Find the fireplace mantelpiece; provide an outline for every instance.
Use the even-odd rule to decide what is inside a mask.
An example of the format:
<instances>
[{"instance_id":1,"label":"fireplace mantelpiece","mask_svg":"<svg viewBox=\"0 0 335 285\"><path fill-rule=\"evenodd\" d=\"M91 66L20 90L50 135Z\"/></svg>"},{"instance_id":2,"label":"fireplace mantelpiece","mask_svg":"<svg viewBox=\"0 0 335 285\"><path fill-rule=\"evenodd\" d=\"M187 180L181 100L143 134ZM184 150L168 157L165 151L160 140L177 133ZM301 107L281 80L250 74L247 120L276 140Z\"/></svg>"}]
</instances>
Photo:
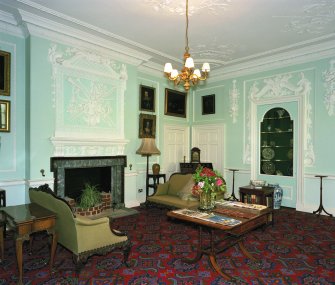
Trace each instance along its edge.
<instances>
[{"instance_id":1,"label":"fireplace mantelpiece","mask_svg":"<svg viewBox=\"0 0 335 285\"><path fill-rule=\"evenodd\" d=\"M126 160L126 156L95 156L90 157L51 157L50 162L50 168L54 175L54 190L57 196L64 198L65 196L65 169L82 168L107 167L111 167L111 187L112 203L113 207L118 208L124 208L124 169L127 163Z\"/></svg>"}]
</instances>

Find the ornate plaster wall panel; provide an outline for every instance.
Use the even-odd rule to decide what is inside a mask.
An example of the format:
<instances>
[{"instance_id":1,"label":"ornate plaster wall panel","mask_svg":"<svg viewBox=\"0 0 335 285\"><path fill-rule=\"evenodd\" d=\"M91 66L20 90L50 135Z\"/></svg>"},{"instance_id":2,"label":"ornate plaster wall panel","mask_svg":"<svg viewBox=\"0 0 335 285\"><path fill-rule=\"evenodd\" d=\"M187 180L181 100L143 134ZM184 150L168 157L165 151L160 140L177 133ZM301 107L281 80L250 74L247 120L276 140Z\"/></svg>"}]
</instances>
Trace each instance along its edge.
<instances>
[{"instance_id":1,"label":"ornate plaster wall panel","mask_svg":"<svg viewBox=\"0 0 335 285\"><path fill-rule=\"evenodd\" d=\"M56 45L52 45L49 50L49 60L52 66L52 72L53 92L55 112L55 134L52 140L55 146L55 154L60 155L59 152L86 155L90 153L94 155L113 154L113 155L122 154L125 142L124 139L124 93L126 88L127 74L126 65L117 63L108 57L101 56L90 51L73 48L62 49ZM92 140L94 140L95 146L92 145ZM122 150L120 153L120 145Z\"/></svg>"},{"instance_id":2,"label":"ornate plaster wall panel","mask_svg":"<svg viewBox=\"0 0 335 285\"><path fill-rule=\"evenodd\" d=\"M330 61L330 69L323 72L324 85L326 90L326 92L324 100L325 106L327 110L329 116L335 116L335 60L331 60L333 61Z\"/></svg>"},{"instance_id":3,"label":"ornate plaster wall panel","mask_svg":"<svg viewBox=\"0 0 335 285\"><path fill-rule=\"evenodd\" d=\"M303 72L296 72L278 75L253 81L250 85L247 86L245 92L247 92L248 99L260 104L263 100L271 104L271 101L275 102L279 99L285 103L300 97L304 98L304 104L303 108L304 116L303 126L304 140L304 166L313 166L315 159L313 141L313 120L312 116L311 93L312 88L311 83L306 77L305 74L312 71L307 71ZM244 159L245 163L249 163L251 161L250 157L251 141L251 135L247 133L245 135L246 140L245 144ZM246 117L245 123L250 125L251 121ZM248 132L251 130L251 125L244 130ZM309 79L315 75L309 74Z\"/></svg>"},{"instance_id":4,"label":"ornate plaster wall panel","mask_svg":"<svg viewBox=\"0 0 335 285\"><path fill-rule=\"evenodd\" d=\"M236 80L233 80L233 87L229 92L230 104L230 108L229 113L230 111L230 117L232 117L232 120L234 124L237 122L238 113L239 109L239 95L240 93L236 86Z\"/></svg>"}]
</instances>

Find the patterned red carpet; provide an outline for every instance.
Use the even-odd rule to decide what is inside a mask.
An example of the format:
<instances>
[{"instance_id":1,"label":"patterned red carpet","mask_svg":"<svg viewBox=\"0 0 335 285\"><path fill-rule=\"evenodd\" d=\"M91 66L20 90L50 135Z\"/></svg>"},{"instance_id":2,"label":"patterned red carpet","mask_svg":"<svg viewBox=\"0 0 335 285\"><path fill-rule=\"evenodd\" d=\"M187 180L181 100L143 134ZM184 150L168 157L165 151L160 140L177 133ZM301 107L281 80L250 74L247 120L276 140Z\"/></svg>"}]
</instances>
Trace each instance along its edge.
<instances>
[{"instance_id":1,"label":"patterned red carpet","mask_svg":"<svg viewBox=\"0 0 335 285\"><path fill-rule=\"evenodd\" d=\"M79 275L75 271L70 252L58 245L55 262L56 273L50 276L47 263L49 259L48 239L45 234L39 234L34 240L33 256L28 255L28 243L24 243L24 284L92 284L96 285L105 284L167 285L238 284L312 284L335 284L335 218L323 216L318 217L307 213L297 212L291 209L280 209L275 214L275 225L253 231L245 240L245 245L252 254L259 259L259 263L246 258L236 245L219 255L217 259L220 266L235 279L231 281L226 281L215 272L211 267L207 256L203 256L199 262L193 265L181 262L181 257L193 257L198 243L198 232L196 228L184 223L170 220L165 216L166 210L152 208L148 209L142 209L138 208L139 214L113 220L113 227L128 232L133 244L130 259L132 265L129 269L121 263L122 252L113 252L106 256L95 256L90 259ZM17 272L14 243L10 232L5 240L5 259L0 266L0 284L17 284Z\"/></svg>"}]
</instances>

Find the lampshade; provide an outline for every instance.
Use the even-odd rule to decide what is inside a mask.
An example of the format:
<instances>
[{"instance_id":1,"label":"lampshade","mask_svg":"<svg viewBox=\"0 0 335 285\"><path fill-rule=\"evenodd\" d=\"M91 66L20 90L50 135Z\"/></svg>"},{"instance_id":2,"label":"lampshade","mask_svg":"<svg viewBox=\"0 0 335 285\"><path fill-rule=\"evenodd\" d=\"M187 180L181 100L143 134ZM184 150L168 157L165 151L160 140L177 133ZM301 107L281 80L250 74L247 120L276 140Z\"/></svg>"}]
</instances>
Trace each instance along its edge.
<instances>
[{"instance_id":1,"label":"lampshade","mask_svg":"<svg viewBox=\"0 0 335 285\"><path fill-rule=\"evenodd\" d=\"M160 155L161 153L157 147L155 143L155 139L153 138L144 138L143 137L142 142L139 148L136 152L136 154L147 155Z\"/></svg>"}]
</instances>

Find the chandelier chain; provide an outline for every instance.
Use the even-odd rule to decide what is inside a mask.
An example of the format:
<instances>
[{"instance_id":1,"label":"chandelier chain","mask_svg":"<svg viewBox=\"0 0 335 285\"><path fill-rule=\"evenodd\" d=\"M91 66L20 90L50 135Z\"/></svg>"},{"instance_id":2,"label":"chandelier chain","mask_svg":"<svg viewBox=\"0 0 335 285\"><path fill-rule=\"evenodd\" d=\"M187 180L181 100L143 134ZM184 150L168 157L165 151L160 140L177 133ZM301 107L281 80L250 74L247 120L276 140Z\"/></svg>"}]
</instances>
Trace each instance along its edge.
<instances>
[{"instance_id":1,"label":"chandelier chain","mask_svg":"<svg viewBox=\"0 0 335 285\"><path fill-rule=\"evenodd\" d=\"M185 50L188 54L189 52L188 36L189 17L188 19L188 0L186 0L186 30L185 37L186 43Z\"/></svg>"}]
</instances>

